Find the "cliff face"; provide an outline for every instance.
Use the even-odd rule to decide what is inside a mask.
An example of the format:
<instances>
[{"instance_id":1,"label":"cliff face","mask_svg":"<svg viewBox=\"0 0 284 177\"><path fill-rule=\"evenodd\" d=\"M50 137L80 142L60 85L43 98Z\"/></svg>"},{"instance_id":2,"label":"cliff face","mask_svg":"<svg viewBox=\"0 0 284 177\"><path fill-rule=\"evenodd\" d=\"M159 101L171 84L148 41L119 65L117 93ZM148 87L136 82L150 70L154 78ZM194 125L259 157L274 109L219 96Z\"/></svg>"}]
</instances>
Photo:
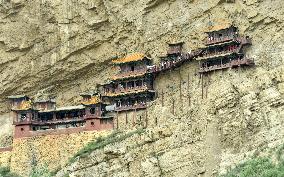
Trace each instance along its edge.
<instances>
[{"instance_id":1,"label":"cliff face","mask_svg":"<svg viewBox=\"0 0 284 177\"><path fill-rule=\"evenodd\" d=\"M256 151L281 144L284 136L283 126L284 112L284 80L283 33L284 5L282 0L238 0L234 3L228 3L224 0L151 0L141 1L137 0L125 1L83 0L79 1L60 0L1 0L0 5L0 70L0 109L3 114L1 122L5 119L6 124L1 124L1 134L11 134L11 128L7 128L10 123L7 119L6 95L25 93L29 95L43 94L56 95L59 104L74 104L78 99L78 92L92 88L98 83L104 82L114 71L108 64L112 58L134 52L141 52L151 55L154 60L158 61L157 56L166 51L166 42L184 41L186 50L194 49L202 45L203 33L207 26L220 19L226 19L239 27L240 33L252 37L254 43L246 52L255 59L256 67L239 69L213 73L204 79L204 87L207 98L201 99L201 79L194 74L198 66L197 62L188 63L177 70L160 75L156 80L156 87L158 91L164 90L165 96L164 107L161 103L161 97L154 101L148 113L152 128L148 129L146 133L94 152L89 158L80 160L67 169L79 176L100 174L110 176L213 176L238 163ZM175 100L175 114L172 113L172 100ZM157 123L157 127L152 126Z\"/></svg>"}]
</instances>

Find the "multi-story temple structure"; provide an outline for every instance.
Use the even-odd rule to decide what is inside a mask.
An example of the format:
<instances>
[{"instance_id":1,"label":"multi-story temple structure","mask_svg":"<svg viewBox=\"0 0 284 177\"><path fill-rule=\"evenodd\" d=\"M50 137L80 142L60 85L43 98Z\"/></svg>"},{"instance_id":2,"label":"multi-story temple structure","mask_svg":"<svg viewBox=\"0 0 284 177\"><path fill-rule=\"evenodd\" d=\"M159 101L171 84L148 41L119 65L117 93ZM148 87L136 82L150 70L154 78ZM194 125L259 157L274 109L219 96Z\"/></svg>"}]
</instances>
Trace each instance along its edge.
<instances>
[{"instance_id":1,"label":"multi-story temple structure","mask_svg":"<svg viewBox=\"0 0 284 177\"><path fill-rule=\"evenodd\" d=\"M124 123L126 126L130 124L128 115L132 117L132 122L130 127L137 125L136 117L138 117L139 122L144 121L146 126L148 121L146 108L149 107L147 103L151 101L155 98L156 94L154 87L154 80L158 73L181 66L184 62L191 61L195 58L199 61L200 65L199 71L201 74L233 67L254 65L254 61L244 56L244 47L251 44L250 37L241 37L238 33L237 28L231 25L225 25L221 26L216 26L210 29L207 33L208 37L205 41L205 47L199 50L187 52L183 51L183 42L171 43L166 54L161 59L160 63L156 65L152 65L150 58L142 54L135 54L111 61L118 68L119 72L112 77L109 82L99 86L99 92L95 92L81 93L82 99L81 105L65 107L57 107L54 99L38 99L34 101L24 95L17 95L8 97L11 103L11 108L13 115L13 122L15 126L15 137L26 137L50 133L69 133L81 131L97 130L101 130L117 128ZM113 120L115 111L115 117L116 121ZM203 96L203 85L202 87L202 98ZM122 112L126 113L124 114L118 114ZM202 86L203 84L203 76L202 78ZM128 114L131 111L135 112Z\"/></svg>"},{"instance_id":2,"label":"multi-story temple structure","mask_svg":"<svg viewBox=\"0 0 284 177\"><path fill-rule=\"evenodd\" d=\"M82 95L83 97L82 105L73 106L65 107L61 107L57 108L55 101L50 99L42 100L37 100L33 102L30 98L24 95L17 95L8 97L11 103L11 108L13 115L13 123L15 126L15 138L23 137L27 137L37 135L43 133L45 134L50 132L61 133L69 133L81 131L95 130L108 129L112 129L113 126L112 121L112 117L105 114L105 104L102 103L97 95Z\"/></svg>"},{"instance_id":3,"label":"multi-story temple structure","mask_svg":"<svg viewBox=\"0 0 284 177\"><path fill-rule=\"evenodd\" d=\"M154 98L155 92L153 86L153 74L147 72L147 66L150 66L151 62L149 58L142 54L135 54L119 59L113 61L114 64L119 67L119 73L112 77L112 80L108 83L103 85L102 91L102 95L105 100L115 107L115 111L117 112L133 110L144 109L148 106L146 103Z\"/></svg>"},{"instance_id":4,"label":"multi-story temple structure","mask_svg":"<svg viewBox=\"0 0 284 177\"><path fill-rule=\"evenodd\" d=\"M251 40L248 36L246 37L241 37L238 32L237 28L231 25L227 24L225 25L215 26L206 32L208 36L205 42L205 47L201 49L202 53L197 59L200 63L200 68L199 73L205 73L217 70L219 70L241 66L249 66L254 65L254 61L246 57L243 50L246 45L251 45Z\"/></svg>"}]
</instances>

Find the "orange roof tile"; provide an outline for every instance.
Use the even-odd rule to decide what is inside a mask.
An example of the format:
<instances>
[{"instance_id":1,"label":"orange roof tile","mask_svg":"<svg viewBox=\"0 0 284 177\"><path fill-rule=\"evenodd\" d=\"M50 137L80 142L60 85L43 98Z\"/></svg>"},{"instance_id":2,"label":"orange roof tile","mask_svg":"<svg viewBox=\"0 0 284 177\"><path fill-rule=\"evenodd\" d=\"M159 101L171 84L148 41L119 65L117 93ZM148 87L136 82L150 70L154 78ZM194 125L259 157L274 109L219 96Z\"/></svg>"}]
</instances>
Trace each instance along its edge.
<instances>
[{"instance_id":1,"label":"orange roof tile","mask_svg":"<svg viewBox=\"0 0 284 177\"><path fill-rule=\"evenodd\" d=\"M215 20L215 22L213 22L217 25L209 26L206 30L206 32L210 32L217 31L221 30L226 29L232 26L232 24L228 21L224 19L218 19L220 20Z\"/></svg>"},{"instance_id":2,"label":"orange roof tile","mask_svg":"<svg viewBox=\"0 0 284 177\"><path fill-rule=\"evenodd\" d=\"M112 62L116 64L125 63L137 61L143 60L146 56L144 54L138 53L136 54L134 54L127 56L126 57L114 60Z\"/></svg>"},{"instance_id":3,"label":"orange roof tile","mask_svg":"<svg viewBox=\"0 0 284 177\"><path fill-rule=\"evenodd\" d=\"M28 101L22 101L18 107L13 107L12 110L28 110L32 108L32 101L30 100Z\"/></svg>"},{"instance_id":4,"label":"orange roof tile","mask_svg":"<svg viewBox=\"0 0 284 177\"><path fill-rule=\"evenodd\" d=\"M92 96L91 99L90 99L87 101L82 102L83 105L88 105L97 104L101 102L100 98L97 96Z\"/></svg>"}]
</instances>

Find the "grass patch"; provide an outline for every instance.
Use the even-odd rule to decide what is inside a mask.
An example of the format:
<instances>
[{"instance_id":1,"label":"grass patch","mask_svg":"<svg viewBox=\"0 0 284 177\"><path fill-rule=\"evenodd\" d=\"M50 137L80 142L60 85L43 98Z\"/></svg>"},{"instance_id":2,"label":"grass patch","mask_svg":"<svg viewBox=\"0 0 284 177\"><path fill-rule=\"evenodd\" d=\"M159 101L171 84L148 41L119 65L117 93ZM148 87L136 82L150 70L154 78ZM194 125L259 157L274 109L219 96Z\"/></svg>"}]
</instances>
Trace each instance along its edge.
<instances>
[{"instance_id":1,"label":"grass patch","mask_svg":"<svg viewBox=\"0 0 284 177\"><path fill-rule=\"evenodd\" d=\"M143 129L137 129L137 130L124 134L118 131L114 131L113 133L108 136L104 137L100 137L98 138L94 141L90 142L78 152L71 158L69 160L68 164L71 164L75 162L76 160L77 159L81 157L86 157L90 155L90 153L94 151L95 150L100 149L106 146L107 145L122 141L134 135L135 134L141 134L145 132L145 130Z\"/></svg>"},{"instance_id":2,"label":"grass patch","mask_svg":"<svg viewBox=\"0 0 284 177\"><path fill-rule=\"evenodd\" d=\"M13 173L9 170L11 169L7 167L0 167L0 177L19 177L21 176L15 173Z\"/></svg>"},{"instance_id":3,"label":"grass patch","mask_svg":"<svg viewBox=\"0 0 284 177\"><path fill-rule=\"evenodd\" d=\"M253 159L247 161L237 166L233 169L229 170L225 175L221 175L220 177L284 177L284 159L280 157L282 157L283 150L284 146L283 145L275 151L274 152L277 158L277 162L272 162L271 155L267 157L253 157Z\"/></svg>"}]
</instances>

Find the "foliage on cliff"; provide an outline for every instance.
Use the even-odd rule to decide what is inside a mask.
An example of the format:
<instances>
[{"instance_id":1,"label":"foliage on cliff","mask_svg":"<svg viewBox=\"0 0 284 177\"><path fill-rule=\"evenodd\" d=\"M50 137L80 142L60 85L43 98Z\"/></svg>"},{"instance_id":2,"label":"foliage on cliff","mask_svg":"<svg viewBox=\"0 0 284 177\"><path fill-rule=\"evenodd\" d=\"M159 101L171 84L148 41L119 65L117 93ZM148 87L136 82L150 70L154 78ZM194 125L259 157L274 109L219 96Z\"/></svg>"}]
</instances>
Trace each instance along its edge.
<instances>
[{"instance_id":1,"label":"foliage on cliff","mask_svg":"<svg viewBox=\"0 0 284 177\"><path fill-rule=\"evenodd\" d=\"M233 169L229 171L228 172L228 173L220 177L271 177L283 177L284 175L284 165L283 152L284 146L281 146L276 152L274 155L276 160L273 159L273 154L270 154L264 157L256 157L241 164L240 164Z\"/></svg>"},{"instance_id":2,"label":"foliage on cliff","mask_svg":"<svg viewBox=\"0 0 284 177\"><path fill-rule=\"evenodd\" d=\"M0 167L0 177L20 177L20 176L14 173L12 173L8 167Z\"/></svg>"}]
</instances>

